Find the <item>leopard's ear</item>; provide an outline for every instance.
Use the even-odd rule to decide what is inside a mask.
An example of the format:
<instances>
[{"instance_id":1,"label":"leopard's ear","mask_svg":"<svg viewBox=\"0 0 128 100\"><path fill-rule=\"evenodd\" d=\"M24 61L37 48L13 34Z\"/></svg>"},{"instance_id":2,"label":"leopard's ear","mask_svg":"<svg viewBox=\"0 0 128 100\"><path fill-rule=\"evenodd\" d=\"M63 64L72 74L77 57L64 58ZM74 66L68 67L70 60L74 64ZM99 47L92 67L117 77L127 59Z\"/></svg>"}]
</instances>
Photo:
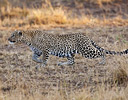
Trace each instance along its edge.
<instances>
[{"instance_id":1,"label":"leopard's ear","mask_svg":"<svg viewBox=\"0 0 128 100\"><path fill-rule=\"evenodd\" d=\"M22 36L22 32L20 31L17 33L21 36Z\"/></svg>"}]
</instances>

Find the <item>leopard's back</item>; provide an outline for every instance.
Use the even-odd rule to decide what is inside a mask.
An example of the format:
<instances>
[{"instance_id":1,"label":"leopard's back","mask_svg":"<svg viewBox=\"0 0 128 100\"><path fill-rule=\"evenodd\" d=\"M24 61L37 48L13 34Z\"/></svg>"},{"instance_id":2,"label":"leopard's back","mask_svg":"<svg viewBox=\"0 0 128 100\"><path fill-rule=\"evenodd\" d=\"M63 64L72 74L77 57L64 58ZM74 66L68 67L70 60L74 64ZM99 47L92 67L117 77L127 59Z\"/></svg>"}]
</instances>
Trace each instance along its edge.
<instances>
[{"instance_id":1,"label":"leopard's back","mask_svg":"<svg viewBox=\"0 0 128 100\"><path fill-rule=\"evenodd\" d=\"M87 37L81 33L73 33L75 34L70 34L58 35L46 34L46 36L43 35L39 37L37 42L40 42L38 43L39 45L39 49L46 50L50 53L48 54L50 54L61 57L70 57L75 54L78 53L83 55L84 57L89 58L96 58L102 55L102 53L92 45L91 40Z\"/></svg>"}]
</instances>

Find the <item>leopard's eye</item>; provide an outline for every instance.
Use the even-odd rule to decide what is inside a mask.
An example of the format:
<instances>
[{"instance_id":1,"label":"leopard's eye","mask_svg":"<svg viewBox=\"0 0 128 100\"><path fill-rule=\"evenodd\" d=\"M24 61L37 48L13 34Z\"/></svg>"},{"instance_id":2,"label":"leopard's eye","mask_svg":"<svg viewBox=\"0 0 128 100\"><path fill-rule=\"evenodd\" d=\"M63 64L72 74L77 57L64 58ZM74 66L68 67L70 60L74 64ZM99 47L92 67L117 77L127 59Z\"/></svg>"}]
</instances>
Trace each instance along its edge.
<instances>
[{"instance_id":1,"label":"leopard's eye","mask_svg":"<svg viewBox=\"0 0 128 100\"><path fill-rule=\"evenodd\" d=\"M21 36L22 36L22 32L20 31L17 33Z\"/></svg>"}]
</instances>

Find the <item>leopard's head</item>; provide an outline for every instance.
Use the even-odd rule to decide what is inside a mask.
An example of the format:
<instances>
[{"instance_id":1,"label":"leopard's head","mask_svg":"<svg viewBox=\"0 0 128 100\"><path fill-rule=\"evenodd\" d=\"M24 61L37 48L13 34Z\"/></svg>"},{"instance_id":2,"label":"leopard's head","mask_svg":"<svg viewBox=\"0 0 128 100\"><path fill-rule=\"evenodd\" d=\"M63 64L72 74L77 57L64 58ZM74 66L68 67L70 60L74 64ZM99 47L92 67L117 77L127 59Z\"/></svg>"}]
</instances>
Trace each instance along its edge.
<instances>
[{"instance_id":1,"label":"leopard's head","mask_svg":"<svg viewBox=\"0 0 128 100\"><path fill-rule=\"evenodd\" d=\"M20 42L20 41L22 38L22 32L17 30L15 31L13 31L11 35L8 39L9 43L13 44L16 43Z\"/></svg>"}]
</instances>

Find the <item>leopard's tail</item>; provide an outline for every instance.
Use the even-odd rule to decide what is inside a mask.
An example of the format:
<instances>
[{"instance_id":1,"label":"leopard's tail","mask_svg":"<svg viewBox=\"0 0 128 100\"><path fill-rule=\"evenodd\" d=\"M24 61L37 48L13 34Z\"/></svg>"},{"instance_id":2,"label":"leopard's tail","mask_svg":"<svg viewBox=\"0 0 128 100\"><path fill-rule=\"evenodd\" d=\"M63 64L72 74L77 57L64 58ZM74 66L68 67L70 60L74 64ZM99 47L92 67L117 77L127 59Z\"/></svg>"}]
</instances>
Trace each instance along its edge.
<instances>
[{"instance_id":1,"label":"leopard's tail","mask_svg":"<svg viewBox=\"0 0 128 100\"><path fill-rule=\"evenodd\" d=\"M128 54L128 49L125 50L120 52L112 51L106 50L98 46L95 42L91 40L92 45L100 51L105 52L107 54L115 55L119 55Z\"/></svg>"}]
</instances>

